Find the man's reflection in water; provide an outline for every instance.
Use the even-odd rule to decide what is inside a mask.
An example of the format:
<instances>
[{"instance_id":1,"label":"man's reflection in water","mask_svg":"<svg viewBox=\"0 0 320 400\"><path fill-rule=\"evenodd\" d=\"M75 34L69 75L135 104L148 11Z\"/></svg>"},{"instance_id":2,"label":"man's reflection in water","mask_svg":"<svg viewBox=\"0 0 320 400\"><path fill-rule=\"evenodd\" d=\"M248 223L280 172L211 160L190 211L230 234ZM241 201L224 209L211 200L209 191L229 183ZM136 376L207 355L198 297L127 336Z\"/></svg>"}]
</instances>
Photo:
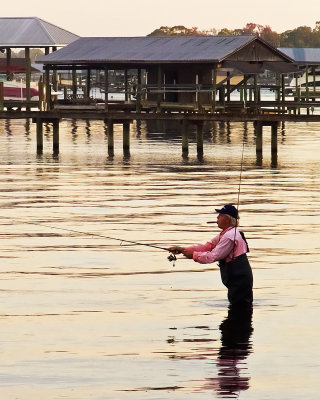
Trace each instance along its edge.
<instances>
[{"instance_id":1,"label":"man's reflection in water","mask_svg":"<svg viewBox=\"0 0 320 400\"><path fill-rule=\"evenodd\" d=\"M252 324L252 306L230 306L227 318L220 324L221 336L221 346L218 357L217 365L219 369L219 386L218 393L223 397L237 397L240 391L249 389L249 376L241 377L241 370L245 368L243 364L247 357L252 352L252 346L250 338L253 331Z\"/></svg>"},{"instance_id":2,"label":"man's reflection in water","mask_svg":"<svg viewBox=\"0 0 320 400\"><path fill-rule=\"evenodd\" d=\"M213 388L218 392L219 397L224 398L238 398L240 392L249 388L250 376L241 376L244 370L247 373L245 362L246 358L252 351L252 345L250 338L253 331L252 324L252 306L230 306L227 318L220 324L221 336L221 346L219 351L217 360L218 374L218 378L207 378L206 389Z\"/></svg>"}]
</instances>

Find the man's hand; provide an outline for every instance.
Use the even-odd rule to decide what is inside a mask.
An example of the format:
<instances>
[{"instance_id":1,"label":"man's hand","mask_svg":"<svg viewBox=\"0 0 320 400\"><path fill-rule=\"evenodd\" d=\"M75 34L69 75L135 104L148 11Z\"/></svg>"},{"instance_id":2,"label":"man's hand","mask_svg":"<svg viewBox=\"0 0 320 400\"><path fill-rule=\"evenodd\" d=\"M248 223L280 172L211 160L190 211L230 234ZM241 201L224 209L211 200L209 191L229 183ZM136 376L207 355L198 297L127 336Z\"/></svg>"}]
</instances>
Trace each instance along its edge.
<instances>
[{"instance_id":1,"label":"man's hand","mask_svg":"<svg viewBox=\"0 0 320 400\"><path fill-rule=\"evenodd\" d=\"M183 254L183 255L189 259L192 259L193 257L193 251L191 250L185 249L184 248L182 252Z\"/></svg>"},{"instance_id":2,"label":"man's hand","mask_svg":"<svg viewBox=\"0 0 320 400\"><path fill-rule=\"evenodd\" d=\"M173 254L179 254L183 253L184 249L183 247L177 246L173 246L167 249L167 250Z\"/></svg>"}]
</instances>

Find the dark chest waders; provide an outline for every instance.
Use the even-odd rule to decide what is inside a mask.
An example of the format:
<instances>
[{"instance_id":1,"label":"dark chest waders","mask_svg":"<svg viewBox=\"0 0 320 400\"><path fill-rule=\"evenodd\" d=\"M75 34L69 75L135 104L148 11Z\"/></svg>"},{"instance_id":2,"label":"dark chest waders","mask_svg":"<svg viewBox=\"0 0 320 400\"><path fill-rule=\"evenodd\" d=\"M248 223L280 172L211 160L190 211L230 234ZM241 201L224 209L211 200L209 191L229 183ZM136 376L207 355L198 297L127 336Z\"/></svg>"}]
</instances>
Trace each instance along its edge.
<instances>
[{"instance_id":1,"label":"dark chest waders","mask_svg":"<svg viewBox=\"0 0 320 400\"><path fill-rule=\"evenodd\" d=\"M224 260L219 261L219 265L221 277L223 283L228 289L228 300L232 305L244 303L245 304L251 304L253 299L252 287L253 285L253 277L251 268L246 254L243 254L227 262ZM246 241L243 234L241 233L245 241Z\"/></svg>"}]
</instances>

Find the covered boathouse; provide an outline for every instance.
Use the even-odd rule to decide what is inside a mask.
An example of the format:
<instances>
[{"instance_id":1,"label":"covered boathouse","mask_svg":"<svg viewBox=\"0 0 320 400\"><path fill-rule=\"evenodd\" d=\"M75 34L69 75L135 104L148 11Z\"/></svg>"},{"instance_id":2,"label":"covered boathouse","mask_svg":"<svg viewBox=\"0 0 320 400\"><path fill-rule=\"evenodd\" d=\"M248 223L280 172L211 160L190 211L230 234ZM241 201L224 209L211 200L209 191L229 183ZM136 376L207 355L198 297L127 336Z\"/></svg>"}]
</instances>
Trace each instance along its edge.
<instances>
[{"instance_id":1,"label":"covered boathouse","mask_svg":"<svg viewBox=\"0 0 320 400\"><path fill-rule=\"evenodd\" d=\"M47 97L47 109L86 108L90 107L107 112L111 110L144 112L174 112L221 113L230 111L257 112L265 105L261 100L261 89L265 88L275 92L275 100L272 105L277 110L285 100L284 79L286 74L297 70L291 57L275 48L257 36L194 36L150 37L90 37L80 38L63 48L40 59L39 62L43 63L48 78L46 82L48 93L50 88L49 71L51 76L53 71L86 71L85 86L80 94L76 82L74 82L71 95L59 101L53 106ZM113 101L110 95L110 71L122 71L123 83L121 90L123 97L121 101ZM90 93L93 72L102 77L102 87L103 99L90 104ZM259 79L267 70L272 74L272 79ZM236 99L231 95L237 93Z\"/></svg>"},{"instance_id":2,"label":"covered boathouse","mask_svg":"<svg viewBox=\"0 0 320 400\"><path fill-rule=\"evenodd\" d=\"M295 101L299 102L303 101L310 102L308 101L316 102L320 97L320 48L279 48L279 50L288 56L293 59L299 70L292 77L287 88L287 94L294 97Z\"/></svg>"},{"instance_id":3,"label":"covered boathouse","mask_svg":"<svg viewBox=\"0 0 320 400\"><path fill-rule=\"evenodd\" d=\"M0 61L0 71L2 78L0 84L0 103L1 108L10 108L16 105L21 105L21 97L18 102L14 99L6 100L4 94L4 90L7 82L12 82L7 85L11 88L14 87L15 74L23 75L24 84L23 91L25 94L23 103L27 109L34 106L38 107L38 102L31 101L32 94L32 90L30 90L33 72L39 72L32 68L30 51L33 49L41 49L46 55L77 40L79 36L48 22L36 17L7 17L9 18L0 17L0 51L3 57ZM14 51L24 49L24 58L16 58ZM58 86L55 72L51 77L51 81L54 87ZM16 84L20 87L21 83ZM35 85L38 86L38 81Z\"/></svg>"}]
</instances>

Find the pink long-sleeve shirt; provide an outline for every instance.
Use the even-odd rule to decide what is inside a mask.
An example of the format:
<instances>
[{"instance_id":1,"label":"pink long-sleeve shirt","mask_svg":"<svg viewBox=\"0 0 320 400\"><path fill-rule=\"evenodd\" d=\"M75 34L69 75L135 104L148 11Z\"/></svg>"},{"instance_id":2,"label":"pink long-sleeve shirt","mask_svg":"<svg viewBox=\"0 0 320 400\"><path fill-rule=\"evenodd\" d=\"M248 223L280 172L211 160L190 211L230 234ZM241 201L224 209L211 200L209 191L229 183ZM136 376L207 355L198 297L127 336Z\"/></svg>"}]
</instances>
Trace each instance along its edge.
<instances>
[{"instance_id":1,"label":"pink long-sleeve shirt","mask_svg":"<svg viewBox=\"0 0 320 400\"><path fill-rule=\"evenodd\" d=\"M233 227L230 227L221 232L221 233L205 244L188 247L188 249L193 251L193 260L199 263L203 264L212 263L221 260L226 259L227 262L231 261L232 259L241 255L247 252L247 245L246 243L237 229Z\"/></svg>"}]
</instances>

